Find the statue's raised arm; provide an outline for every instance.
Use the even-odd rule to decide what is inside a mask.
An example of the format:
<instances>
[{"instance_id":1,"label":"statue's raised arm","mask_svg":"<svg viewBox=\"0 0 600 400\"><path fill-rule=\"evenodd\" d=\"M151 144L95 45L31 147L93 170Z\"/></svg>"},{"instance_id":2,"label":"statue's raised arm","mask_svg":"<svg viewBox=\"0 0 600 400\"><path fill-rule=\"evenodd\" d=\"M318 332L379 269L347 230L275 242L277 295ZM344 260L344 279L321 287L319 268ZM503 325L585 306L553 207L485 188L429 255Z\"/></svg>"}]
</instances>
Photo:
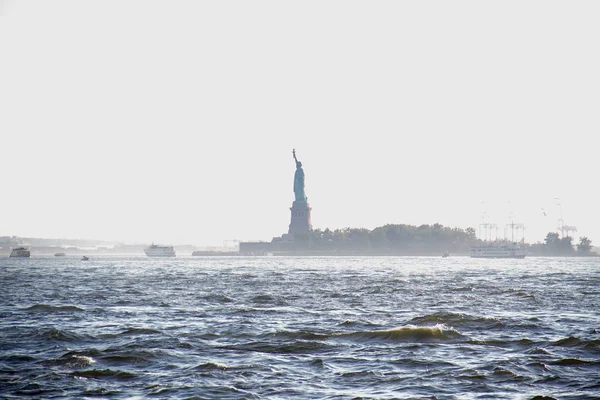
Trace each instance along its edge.
<instances>
[{"instance_id":1,"label":"statue's raised arm","mask_svg":"<svg viewBox=\"0 0 600 400\"><path fill-rule=\"evenodd\" d=\"M296 165L298 162L295 152L295 149L293 149L293 155Z\"/></svg>"}]
</instances>

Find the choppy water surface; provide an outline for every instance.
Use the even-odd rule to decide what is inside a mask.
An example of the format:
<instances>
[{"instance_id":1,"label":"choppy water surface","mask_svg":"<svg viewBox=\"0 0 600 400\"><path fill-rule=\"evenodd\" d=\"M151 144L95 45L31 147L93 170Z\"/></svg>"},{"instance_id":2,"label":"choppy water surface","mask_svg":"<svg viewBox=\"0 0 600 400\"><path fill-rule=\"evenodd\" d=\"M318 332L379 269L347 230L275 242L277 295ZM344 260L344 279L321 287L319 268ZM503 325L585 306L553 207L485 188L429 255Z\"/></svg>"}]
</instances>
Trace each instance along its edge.
<instances>
[{"instance_id":1,"label":"choppy water surface","mask_svg":"<svg viewBox=\"0 0 600 400\"><path fill-rule=\"evenodd\" d=\"M0 398L54 398L321 399L495 398L528 399L545 396L561 399L600 399L600 261L595 258L530 258L523 260L474 260L466 257L432 258L387 257L375 258L236 258L96 258L84 263L77 258L52 258L0 259Z\"/></svg>"}]
</instances>

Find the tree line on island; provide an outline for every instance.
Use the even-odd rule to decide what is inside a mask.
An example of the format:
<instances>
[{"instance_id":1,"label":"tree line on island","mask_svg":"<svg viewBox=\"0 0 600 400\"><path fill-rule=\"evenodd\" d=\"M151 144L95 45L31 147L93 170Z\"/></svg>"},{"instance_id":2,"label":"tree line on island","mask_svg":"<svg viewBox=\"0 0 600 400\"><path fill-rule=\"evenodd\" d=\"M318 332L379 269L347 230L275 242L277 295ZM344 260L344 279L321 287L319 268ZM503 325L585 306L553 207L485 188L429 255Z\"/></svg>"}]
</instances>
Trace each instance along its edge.
<instances>
[{"instance_id":1,"label":"tree line on island","mask_svg":"<svg viewBox=\"0 0 600 400\"><path fill-rule=\"evenodd\" d=\"M295 243L301 247L315 252L332 253L404 254L411 255L440 255L446 252L453 254L468 254L471 247L484 245L490 243L477 238L475 229L470 227L465 229L454 227L448 227L438 223L431 225L426 224L418 226L403 224L388 224L371 230L364 228L323 229L315 229L306 234L295 236ZM544 241L532 244L520 242L521 247L526 248L529 254L544 256L584 256L593 255L591 240L586 237L581 237L575 246L570 236L562 237L557 233L549 232ZM510 240L497 240L496 243L508 243Z\"/></svg>"}]
</instances>

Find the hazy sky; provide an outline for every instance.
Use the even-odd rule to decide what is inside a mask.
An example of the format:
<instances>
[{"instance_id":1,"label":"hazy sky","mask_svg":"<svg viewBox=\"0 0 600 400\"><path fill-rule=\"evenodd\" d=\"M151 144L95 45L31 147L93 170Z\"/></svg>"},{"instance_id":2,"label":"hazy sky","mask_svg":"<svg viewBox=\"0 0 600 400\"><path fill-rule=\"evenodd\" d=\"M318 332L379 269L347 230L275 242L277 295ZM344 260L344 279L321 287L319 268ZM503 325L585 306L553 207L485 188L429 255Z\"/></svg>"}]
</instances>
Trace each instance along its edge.
<instances>
[{"instance_id":1,"label":"hazy sky","mask_svg":"<svg viewBox=\"0 0 600 400\"><path fill-rule=\"evenodd\" d=\"M69 238L115 239L127 241L220 245L224 239L267 240L288 230L293 192L293 147L304 166L314 228L375 227L388 223L433 224L478 228L484 212L502 228L511 214L526 226L526 240L540 240L557 226L559 197L565 221L600 245L598 138L600 131L600 1L299 1L0 1L0 167L2 174L0 197L0 235Z\"/></svg>"}]
</instances>

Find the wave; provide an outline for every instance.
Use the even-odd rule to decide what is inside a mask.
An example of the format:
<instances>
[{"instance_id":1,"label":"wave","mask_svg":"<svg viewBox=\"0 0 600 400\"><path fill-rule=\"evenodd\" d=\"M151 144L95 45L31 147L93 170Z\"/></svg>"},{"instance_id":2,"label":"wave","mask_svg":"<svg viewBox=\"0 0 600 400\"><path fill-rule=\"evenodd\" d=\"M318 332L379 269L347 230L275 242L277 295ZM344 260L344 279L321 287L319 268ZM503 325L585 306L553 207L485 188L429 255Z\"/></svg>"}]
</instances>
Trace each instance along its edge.
<instances>
[{"instance_id":1,"label":"wave","mask_svg":"<svg viewBox=\"0 0 600 400\"><path fill-rule=\"evenodd\" d=\"M202 296L201 299L209 302L222 303L231 303L235 301L231 298L223 294L211 294L206 296Z\"/></svg>"},{"instance_id":2,"label":"wave","mask_svg":"<svg viewBox=\"0 0 600 400\"><path fill-rule=\"evenodd\" d=\"M582 339L575 337L567 337L550 343L550 346L559 347L580 348L589 353L600 354L600 340L596 339L590 340L586 339Z\"/></svg>"},{"instance_id":3,"label":"wave","mask_svg":"<svg viewBox=\"0 0 600 400\"><path fill-rule=\"evenodd\" d=\"M492 294L495 295L506 295L519 297L524 298L531 298L535 300L535 295L524 290L519 288L509 288L505 289L502 289L498 291L493 291Z\"/></svg>"},{"instance_id":4,"label":"wave","mask_svg":"<svg viewBox=\"0 0 600 400\"><path fill-rule=\"evenodd\" d=\"M333 335L327 334L321 334L304 331L278 331L278 332L267 334L267 336L280 339L309 340L324 340L329 338Z\"/></svg>"},{"instance_id":5,"label":"wave","mask_svg":"<svg viewBox=\"0 0 600 400\"><path fill-rule=\"evenodd\" d=\"M115 354L113 355L103 355L101 358L102 361L111 364L121 365L138 364L143 364L151 362L146 358L142 356L134 354Z\"/></svg>"},{"instance_id":6,"label":"wave","mask_svg":"<svg viewBox=\"0 0 600 400\"><path fill-rule=\"evenodd\" d=\"M582 340L575 337L567 337L569 338L564 338L556 341L552 343L553 346L566 347L573 347L578 346L582 344Z\"/></svg>"},{"instance_id":7,"label":"wave","mask_svg":"<svg viewBox=\"0 0 600 400\"><path fill-rule=\"evenodd\" d=\"M164 334L162 333L164 332L150 328L129 328L117 333L107 333L99 335L99 337L106 338L118 338L124 336L152 335Z\"/></svg>"},{"instance_id":8,"label":"wave","mask_svg":"<svg viewBox=\"0 0 600 400\"><path fill-rule=\"evenodd\" d=\"M271 303L276 301L276 300L273 296L267 295L259 295L252 298L252 302L257 303Z\"/></svg>"},{"instance_id":9,"label":"wave","mask_svg":"<svg viewBox=\"0 0 600 400\"><path fill-rule=\"evenodd\" d=\"M248 314L260 314L262 315L271 314L292 313L296 311L296 309L287 306L283 303L268 304L266 301L263 309L258 305L255 307L243 307L237 308L231 311L232 314L239 314L243 315ZM318 314L316 312L306 311L302 312Z\"/></svg>"},{"instance_id":10,"label":"wave","mask_svg":"<svg viewBox=\"0 0 600 400\"><path fill-rule=\"evenodd\" d=\"M464 336L453 328L449 327L444 324L437 324L433 326L421 326L409 325L390 329L358 332L339 334L334 336L352 338L363 340L401 341L414 341L418 342L429 341L441 341L454 340Z\"/></svg>"},{"instance_id":11,"label":"wave","mask_svg":"<svg viewBox=\"0 0 600 400\"><path fill-rule=\"evenodd\" d=\"M521 376L519 375L514 372L510 370L498 367L492 371L493 376L494 375L499 376L519 377Z\"/></svg>"},{"instance_id":12,"label":"wave","mask_svg":"<svg viewBox=\"0 0 600 400\"><path fill-rule=\"evenodd\" d=\"M549 352L545 349L541 347L534 347L525 351L525 354L540 355L550 355L550 352Z\"/></svg>"},{"instance_id":13,"label":"wave","mask_svg":"<svg viewBox=\"0 0 600 400\"><path fill-rule=\"evenodd\" d=\"M338 326L361 326L368 327L370 326L373 327L378 325L371 322L365 321L366 322L350 320L346 320L338 324Z\"/></svg>"},{"instance_id":14,"label":"wave","mask_svg":"<svg viewBox=\"0 0 600 400\"><path fill-rule=\"evenodd\" d=\"M57 341L62 341L75 342L80 341L84 338L83 336L70 331L53 328L43 330L38 330L36 334L39 337L46 340Z\"/></svg>"},{"instance_id":15,"label":"wave","mask_svg":"<svg viewBox=\"0 0 600 400\"><path fill-rule=\"evenodd\" d=\"M369 378L381 375L378 372L369 370L362 370L360 371L352 371L340 372L339 376L341 377L339 378L351 378L352 380L359 379Z\"/></svg>"},{"instance_id":16,"label":"wave","mask_svg":"<svg viewBox=\"0 0 600 400\"><path fill-rule=\"evenodd\" d=\"M121 380L130 380L135 378L137 376L134 374L129 372L116 370L106 369L102 370L95 369L91 370L86 370L76 371L71 374L73 377L80 378L110 379Z\"/></svg>"},{"instance_id":17,"label":"wave","mask_svg":"<svg viewBox=\"0 0 600 400\"><path fill-rule=\"evenodd\" d=\"M254 342L250 342L239 345L227 346L219 347L222 349L231 349L236 350L260 352L274 354L297 354L310 353L320 351L327 347L326 343L314 341L305 341L299 340L299 341L279 343L264 342L260 341Z\"/></svg>"},{"instance_id":18,"label":"wave","mask_svg":"<svg viewBox=\"0 0 600 400\"><path fill-rule=\"evenodd\" d=\"M149 328L129 328L119 334L120 335L147 335L158 334L162 334L162 332L161 331Z\"/></svg>"},{"instance_id":19,"label":"wave","mask_svg":"<svg viewBox=\"0 0 600 400\"><path fill-rule=\"evenodd\" d=\"M202 371L208 371L217 370L224 371L230 369L228 366L216 363L208 362L209 363L204 363L196 366L192 368L193 370Z\"/></svg>"},{"instance_id":20,"label":"wave","mask_svg":"<svg viewBox=\"0 0 600 400\"><path fill-rule=\"evenodd\" d=\"M564 347L571 347L582 346L592 348L596 348L600 347L600 340L596 339L590 340L580 339L576 337L570 337L560 339L550 344L553 346Z\"/></svg>"},{"instance_id":21,"label":"wave","mask_svg":"<svg viewBox=\"0 0 600 400\"><path fill-rule=\"evenodd\" d=\"M497 382L501 382L508 383L512 382L514 383L527 380L526 376L519 374L515 372L510 369L502 367L495 367L492 371L490 376Z\"/></svg>"},{"instance_id":22,"label":"wave","mask_svg":"<svg viewBox=\"0 0 600 400\"><path fill-rule=\"evenodd\" d=\"M85 310L76 306L55 306L44 304L37 304L32 306L22 309L24 311L47 312L52 312L73 311L80 312Z\"/></svg>"},{"instance_id":23,"label":"wave","mask_svg":"<svg viewBox=\"0 0 600 400\"><path fill-rule=\"evenodd\" d=\"M503 340L493 339L487 339L483 340L477 339L472 339L467 341L468 344L476 345L489 346L494 346L501 347L505 346L509 344L509 342Z\"/></svg>"},{"instance_id":24,"label":"wave","mask_svg":"<svg viewBox=\"0 0 600 400\"><path fill-rule=\"evenodd\" d=\"M482 329L494 329L501 328L505 325L500 321L494 318L482 317L478 317L467 314L459 313L438 312L436 313L414 318L409 321L409 324L421 325L436 324L444 324L452 326Z\"/></svg>"},{"instance_id":25,"label":"wave","mask_svg":"<svg viewBox=\"0 0 600 400\"><path fill-rule=\"evenodd\" d=\"M0 361L17 362L27 362L36 360L36 358L28 355L22 354L13 354L9 355L0 355Z\"/></svg>"},{"instance_id":26,"label":"wave","mask_svg":"<svg viewBox=\"0 0 600 400\"><path fill-rule=\"evenodd\" d=\"M548 366L544 363L539 361L535 361L527 364L525 364L529 367L535 368L536 369L540 369L545 371L548 370Z\"/></svg>"},{"instance_id":27,"label":"wave","mask_svg":"<svg viewBox=\"0 0 600 400\"><path fill-rule=\"evenodd\" d=\"M66 355L62 357L57 359L50 359L38 362L44 366L53 366L69 368L84 368L97 362L92 357L81 355Z\"/></svg>"},{"instance_id":28,"label":"wave","mask_svg":"<svg viewBox=\"0 0 600 400\"><path fill-rule=\"evenodd\" d=\"M102 355L102 351L99 350L95 348L88 348L90 349L75 350L69 351L61 356L61 358L69 357L74 356L85 356L94 358Z\"/></svg>"},{"instance_id":29,"label":"wave","mask_svg":"<svg viewBox=\"0 0 600 400\"><path fill-rule=\"evenodd\" d=\"M461 287L450 288L449 290L453 292L470 292L474 291L474 287L470 286L463 286L465 287L459 286Z\"/></svg>"},{"instance_id":30,"label":"wave","mask_svg":"<svg viewBox=\"0 0 600 400\"><path fill-rule=\"evenodd\" d=\"M564 358L566 359L562 359L555 361L549 363L552 365L566 366L583 365L587 365L598 364L598 361L594 361L584 360L576 358Z\"/></svg>"},{"instance_id":31,"label":"wave","mask_svg":"<svg viewBox=\"0 0 600 400\"><path fill-rule=\"evenodd\" d=\"M108 397L115 396L115 397L121 392L114 390L109 390L105 388L99 387L101 388L87 388L83 390L83 394L91 396L101 396L106 398Z\"/></svg>"},{"instance_id":32,"label":"wave","mask_svg":"<svg viewBox=\"0 0 600 400\"><path fill-rule=\"evenodd\" d=\"M483 339L485 340L473 339L469 340L467 343L476 345L495 346L499 347L510 346L518 346L528 348L536 343L526 337L522 339L511 340L491 339Z\"/></svg>"},{"instance_id":33,"label":"wave","mask_svg":"<svg viewBox=\"0 0 600 400\"><path fill-rule=\"evenodd\" d=\"M410 325L389 329L331 333L318 333L306 331L279 331L262 335L261 337L270 342L253 342L242 345L243 349L270 352L302 352L320 349L327 345L323 343L329 340L342 339L349 339L361 341L371 341L376 340L396 342L396 341L411 342L440 341L450 341L464 336L454 329L443 324L437 324L433 326L420 326ZM272 340L279 341L284 341L284 343L273 343Z\"/></svg>"},{"instance_id":34,"label":"wave","mask_svg":"<svg viewBox=\"0 0 600 400\"><path fill-rule=\"evenodd\" d=\"M316 358L310 361L310 365L320 368L321 368L325 366L325 362L323 359L319 358Z\"/></svg>"}]
</instances>

